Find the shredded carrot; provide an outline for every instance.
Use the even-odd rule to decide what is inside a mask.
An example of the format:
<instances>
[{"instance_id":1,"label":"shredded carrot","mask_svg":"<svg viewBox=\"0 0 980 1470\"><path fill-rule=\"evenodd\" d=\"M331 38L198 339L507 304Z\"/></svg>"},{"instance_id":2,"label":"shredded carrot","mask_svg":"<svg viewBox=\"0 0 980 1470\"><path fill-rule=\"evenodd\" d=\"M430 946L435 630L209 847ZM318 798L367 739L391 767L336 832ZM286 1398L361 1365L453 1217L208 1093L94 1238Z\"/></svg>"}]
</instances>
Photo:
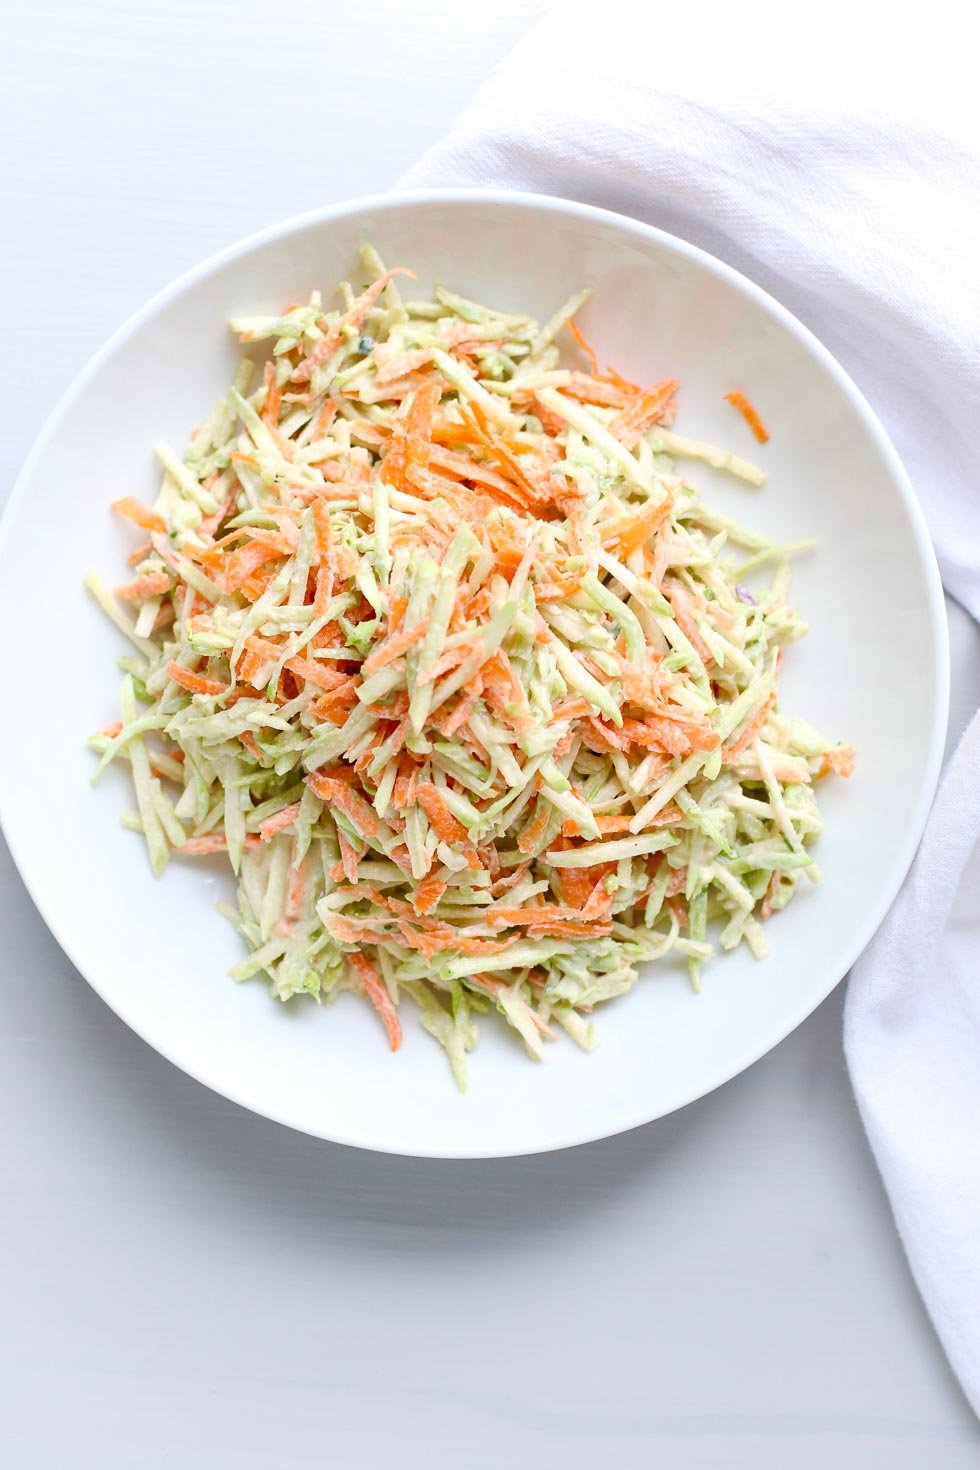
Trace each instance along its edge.
<instances>
[{"instance_id":1,"label":"shredded carrot","mask_svg":"<svg viewBox=\"0 0 980 1470\"><path fill-rule=\"evenodd\" d=\"M167 665L167 673L172 680L183 688L193 693L215 696L226 694L228 686L219 680L209 678L184 667L172 660Z\"/></svg>"},{"instance_id":2,"label":"shredded carrot","mask_svg":"<svg viewBox=\"0 0 980 1470\"><path fill-rule=\"evenodd\" d=\"M482 407L477 402L460 406L460 411L465 421L472 425L479 440L498 463L509 481L508 493L515 499L518 507L524 509L530 508L543 498L542 487L522 466L517 456L500 435L491 426ZM545 489L544 498L550 493Z\"/></svg>"},{"instance_id":3,"label":"shredded carrot","mask_svg":"<svg viewBox=\"0 0 980 1470\"><path fill-rule=\"evenodd\" d=\"M127 496L112 502L112 508L142 529L162 533L166 531L166 522L162 516L148 508L134 497Z\"/></svg>"},{"instance_id":4,"label":"shredded carrot","mask_svg":"<svg viewBox=\"0 0 980 1470\"><path fill-rule=\"evenodd\" d=\"M602 542L607 549L614 550L621 558L625 558L649 541L668 519L673 508L672 496L667 495L661 500L649 504L637 513L622 518L602 530Z\"/></svg>"},{"instance_id":5,"label":"shredded carrot","mask_svg":"<svg viewBox=\"0 0 980 1470\"><path fill-rule=\"evenodd\" d=\"M403 1035L401 1025L397 1013L386 986L366 956L361 951L348 955L349 962L355 971L368 997L381 1019L388 1037L390 1048L393 1052L398 1050L402 1043Z\"/></svg>"},{"instance_id":6,"label":"shredded carrot","mask_svg":"<svg viewBox=\"0 0 980 1470\"><path fill-rule=\"evenodd\" d=\"M722 749L722 758L727 763L732 763L760 734L775 703L775 696L770 696L734 740L724 745Z\"/></svg>"},{"instance_id":7,"label":"shredded carrot","mask_svg":"<svg viewBox=\"0 0 980 1470\"><path fill-rule=\"evenodd\" d=\"M321 561L326 561L331 557L333 550L333 534L328 505L321 497L312 502L311 507L314 525L316 550Z\"/></svg>"},{"instance_id":8,"label":"shredded carrot","mask_svg":"<svg viewBox=\"0 0 980 1470\"><path fill-rule=\"evenodd\" d=\"M428 629L429 623L428 618L424 618L409 629L403 629L389 636L387 642L378 646L375 650L364 662L361 669L362 677L366 678L389 663L405 654L423 638Z\"/></svg>"},{"instance_id":9,"label":"shredded carrot","mask_svg":"<svg viewBox=\"0 0 980 1470\"><path fill-rule=\"evenodd\" d=\"M284 667L299 678L326 692L332 692L342 687L350 681L346 674L321 662L299 656L295 656L287 660Z\"/></svg>"},{"instance_id":10,"label":"shredded carrot","mask_svg":"<svg viewBox=\"0 0 980 1470\"><path fill-rule=\"evenodd\" d=\"M262 841L266 842L276 835L292 826L300 810L300 803L296 802L271 816L262 823L259 829L259 836Z\"/></svg>"},{"instance_id":11,"label":"shredded carrot","mask_svg":"<svg viewBox=\"0 0 980 1470\"><path fill-rule=\"evenodd\" d=\"M536 804L534 815L530 822L526 825L518 837L517 844L519 851L530 854L536 852L544 838L553 811L546 802L539 800Z\"/></svg>"},{"instance_id":12,"label":"shredded carrot","mask_svg":"<svg viewBox=\"0 0 980 1470\"><path fill-rule=\"evenodd\" d=\"M695 616L691 596L677 581L664 584L662 589L665 596L670 603L677 623L703 663L707 665L711 663L712 657L709 649L701 636Z\"/></svg>"},{"instance_id":13,"label":"shredded carrot","mask_svg":"<svg viewBox=\"0 0 980 1470\"><path fill-rule=\"evenodd\" d=\"M562 395L587 403L603 406L623 408L630 402L630 394L621 387L606 380L589 377L583 374L571 373L567 382L562 385Z\"/></svg>"},{"instance_id":14,"label":"shredded carrot","mask_svg":"<svg viewBox=\"0 0 980 1470\"><path fill-rule=\"evenodd\" d=\"M438 723L438 727L445 736L450 738L466 726L474 709L483 695L484 687L484 679L482 674L478 673L466 691L460 698L453 710L442 720Z\"/></svg>"},{"instance_id":15,"label":"shredded carrot","mask_svg":"<svg viewBox=\"0 0 980 1470\"><path fill-rule=\"evenodd\" d=\"M467 833L465 828L450 812L438 788L430 783L419 782L415 793L417 802L424 812L430 824L441 840L452 843L466 842Z\"/></svg>"},{"instance_id":16,"label":"shredded carrot","mask_svg":"<svg viewBox=\"0 0 980 1470\"><path fill-rule=\"evenodd\" d=\"M261 416L266 424L273 427L278 425L282 398L282 392L276 381L276 372L275 365L270 361L265 364L264 373L264 380L265 396Z\"/></svg>"},{"instance_id":17,"label":"shredded carrot","mask_svg":"<svg viewBox=\"0 0 980 1470\"><path fill-rule=\"evenodd\" d=\"M203 836L189 838L176 849L179 853L190 856L204 856L227 851L227 840L223 832L213 832ZM261 840L256 836L250 835L245 838L245 849L253 849L259 846Z\"/></svg>"},{"instance_id":18,"label":"shredded carrot","mask_svg":"<svg viewBox=\"0 0 980 1470\"><path fill-rule=\"evenodd\" d=\"M636 394L623 410L609 424L609 430L626 448L632 448L648 428L662 417L672 400L678 386L677 379L666 379L644 392Z\"/></svg>"},{"instance_id":19,"label":"shredded carrot","mask_svg":"<svg viewBox=\"0 0 980 1470\"><path fill-rule=\"evenodd\" d=\"M447 884L433 875L428 875L416 885L412 898L412 903L417 913L421 915L428 915L437 904L447 890Z\"/></svg>"},{"instance_id":20,"label":"shredded carrot","mask_svg":"<svg viewBox=\"0 0 980 1470\"><path fill-rule=\"evenodd\" d=\"M116 595L124 600L144 600L167 592L171 586L169 574L161 572L151 572L139 577L127 584L116 588Z\"/></svg>"},{"instance_id":21,"label":"shredded carrot","mask_svg":"<svg viewBox=\"0 0 980 1470\"><path fill-rule=\"evenodd\" d=\"M252 540L248 545L229 554L225 560L221 583L222 590L229 594L246 588L251 578L270 561L278 559L289 551L284 547L281 538L268 535L260 539Z\"/></svg>"},{"instance_id":22,"label":"shredded carrot","mask_svg":"<svg viewBox=\"0 0 980 1470\"><path fill-rule=\"evenodd\" d=\"M380 829L380 821L371 805L345 779L315 771L305 779L317 795L343 812L362 836L375 837Z\"/></svg>"},{"instance_id":23,"label":"shredded carrot","mask_svg":"<svg viewBox=\"0 0 980 1470\"><path fill-rule=\"evenodd\" d=\"M314 368L327 361L342 340L345 331L358 328L368 312L381 295L390 280L397 275L406 275L415 280L414 273L401 267L387 272L363 292L340 321L328 330L311 352L294 370L292 377L295 382L309 381Z\"/></svg>"},{"instance_id":24,"label":"shredded carrot","mask_svg":"<svg viewBox=\"0 0 980 1470\"><path fill-rule=\"evenodd\" d=\"M358 867L359 859L358 855L342 830L338 829L337 835L339 848L341 856L341 870L344 877L351 883L356 883L358 879Z\"/></svg>"},{"instance_id":25,"label":"shredded carrot","mask_svg":"<svg viewBox=\"0 0 980 1470\"><path fill-rule=\"evenodd\" d=\"M290 870L284 916L287 923L291 925L301 916L309 862L308 854L298 866L293 865Z\"/></svg>"},{"instance_id":26,"label":"shredded carrot","mask_svg":"<svg viewBox=\"0 0 980 1470\"><path fill-rule=\"evenodd\" d=\"M745 394L739 391L733 391L724 395L726 400L740 412L748 424L758 443L767 443L770 437L767 429L757 411Z\"/></svg>"},{"instance_id":27,"label":"shredded carrot","mask_svg":"<svg viewBox=\"0 0 980 1470\"><path fill-rule=\"evenodd\" d=\"M412 486L406 477L412 469L425 469L428 463L433 420L441 395L441 387L437 382L423 384L415 393L404 416L395 422L394 430L381 466L381 476L390 485L410 491Z\"/></svg>"},{"instance_id":28,"label":"shredded carrot","mask_svg":"<svg viewBox=\"0 0 980 1470\"><path fill-rule=\"evenodd\" d=\"M853 774L855 767L855 748L851 746L841 746L829 749L822 755L820 768L814 780L820 780L832 773L848 778Z\"/></svg>"},{"instance_id":29,"label":"shredded carrot","mask_svg":"<svg viewBox=\"0 0 980 1470\"><path fill-rule=\"evenodd\" d=\"M575 321L570 319L565 324L577 344L589 359L592 376L599 377L598 357L595 351L585 338Z\"/></svg>"}]
</instances>

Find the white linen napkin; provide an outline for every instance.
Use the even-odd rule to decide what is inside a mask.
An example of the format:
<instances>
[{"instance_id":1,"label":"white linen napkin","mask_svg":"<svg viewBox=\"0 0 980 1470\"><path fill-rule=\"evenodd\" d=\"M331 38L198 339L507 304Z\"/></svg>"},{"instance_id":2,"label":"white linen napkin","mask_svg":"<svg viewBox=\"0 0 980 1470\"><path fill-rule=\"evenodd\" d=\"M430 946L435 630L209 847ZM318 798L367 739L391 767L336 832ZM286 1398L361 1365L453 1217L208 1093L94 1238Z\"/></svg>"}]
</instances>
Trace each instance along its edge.
<instances>
[{"instance_id":1,"label":"white linen napkin","mask_svg":"<svg viewBox=\"0 0 980 1470\"><path fill-rule=\"evenodd\" d=\"M807 21L797 7L645 7L609 0L603 5L556 4L494 73L449 134L401 180L402 187L479 184L561 195L631 214L705 247L772 291L828 345L870 399L906 464L929 521L947 591L980 618L980 488L977 475L980 387L980 119L967 69L973 52L950 6L934 4L925 25L884 24L880 7L827 7ZM850 977L845 1018L846 1052L857 1099L917 1282L956 1372L980 1413L980 990L973 980L980 956L980 716L976 717L948 770L912 873L891 913Z\"/></svg>"}]
</instances>

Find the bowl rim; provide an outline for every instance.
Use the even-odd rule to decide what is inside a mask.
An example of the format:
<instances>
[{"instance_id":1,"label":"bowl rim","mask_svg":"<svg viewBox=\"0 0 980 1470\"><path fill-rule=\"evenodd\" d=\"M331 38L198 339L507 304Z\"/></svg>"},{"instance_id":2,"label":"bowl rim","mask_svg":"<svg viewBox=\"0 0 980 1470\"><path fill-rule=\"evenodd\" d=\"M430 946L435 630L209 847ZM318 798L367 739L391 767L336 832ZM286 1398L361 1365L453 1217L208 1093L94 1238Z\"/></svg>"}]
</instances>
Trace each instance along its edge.
<instances>
[{"instance_id":1,"label":"bowl rim","mask_svg":"<svg viewBox=\"0 0 980 1470\"><path fill-rule=\"evenodd\" d=\"M645 1109L628 1116L614 1129L578 1130L549 1142L482 1149L419 1147L324 1129L288 1112L258 1105L238 1090L215 1082L205 1068L188 1065L154 1037L76 956L71 936L64 933L57 914L35 889L4 811L4 793L0 785L0 827L18 873L38 913L64 954L97 994L132 1031L178 1069L217 1094L258 1115L324 1141L404 1156L456 1159L511 1157L556 1151L624 1133L668 1115L717 1090L759 1060L794 1031L831 994L872 939L899 892L914 859L936 791L945 748L950 696L949 631L942 583L926 521L903 463L871 406L836 358L797 317L754 281L709 252L665 230L611 210L552 195L483 187L410 188L398 193L377 193L348 199L297 214L264 227L207 256L161 288L125 320L90 357L51 410L20 469L0 517L0 557L5 548L35 470L67 414L105 362L163 308L189 288L264 245L327 223L376 210L396 213L403 209L483 204L601 222L644 241L652 240L734 286L784 326L821 364L865 426L898 491L922 566L937 685L924 772L903 844L895 852L877 904L867 912L846 950L847 960L804 996L788 1024L783 1018L727 1063L711 1086L697 1086L664 1111L650 1115Z\"/></svg>"}]
</instances>

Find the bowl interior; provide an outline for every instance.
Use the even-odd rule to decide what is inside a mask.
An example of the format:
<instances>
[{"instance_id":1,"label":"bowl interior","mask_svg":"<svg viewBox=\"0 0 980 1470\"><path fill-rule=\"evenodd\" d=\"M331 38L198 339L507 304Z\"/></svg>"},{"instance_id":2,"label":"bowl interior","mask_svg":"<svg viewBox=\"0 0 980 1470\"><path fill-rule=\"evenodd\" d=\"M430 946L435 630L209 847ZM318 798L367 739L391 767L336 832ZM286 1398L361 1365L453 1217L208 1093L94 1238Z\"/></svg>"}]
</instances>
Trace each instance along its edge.
<instances>
[{"instance_id":1,"label":"bowl interior","mask_svg":"<svg viewBox=\"0 0 980 1470\"><path fill-rule=\"evenodd\" d=\"M471 1155L526 1152L597 1138L662 1114L722 1083L786 1034L829 992L873 932L911 859L935 780L945 720L944 620L934 561L898 461L850 383L814 340L758 290L681 243L599 211L520 197L436 195L369 201L308 217L256 238L183 279L118 335L71 393L29 462L7 516L0 553L0 608L9 631L29 613L56 670L57 707L44 719L28 716L23 694L38 687L38 642L13 639L6 652L24 723L8 717L0 730L5 776L0 808L13 853L43 914L76 965L115 1009L152 1044L205 1083L264 1114L326 1137L396 1152ZM438 280L468 295L545 317L578 286L595 287L580 321L602 356L634 379L681 378L679 430L723 443L765 464L770 483L756 491L706 469L689 468L721 509L783 541L819 536L819 547L797 561L792 590L813 631L785 657L782 707L861 747L856 776L822 787L821 884L804 892L768 926L773 954L762 964L739 952L706 965L703 994L694 997L679 966L655 966L635 989L597 1014L599 1050L587 1057L563 1039L543 1066L528 1062L516 1038L487 1018L470 1065L470 1092L458 1097L439 1047L408 1019L404 1049L392 1057L370 1008L346 995L327 1011L305 1002L274 1004L261 980L235 987L225 973L241 952L238 938L211 907L233 887L221 868L173 862L161 881L151 876L139 838L119 827L119 814L132 803L125 772L112 770L94 791L85 735L116 714L118 637L83 595L81 577L90 566L115 583L133 537L106 509L118 496L155 493L152 441L162 437L178 447L230 378L238 353L224 326L231 313L272 310L356 271L356 247L370 237L388 263L412 266L422 292ZM749 393L771 428L772 442L760 450L723 395L735 387ZM917 670L917 699L910 704L895 657Z\"/></svg>"}]
</instances>

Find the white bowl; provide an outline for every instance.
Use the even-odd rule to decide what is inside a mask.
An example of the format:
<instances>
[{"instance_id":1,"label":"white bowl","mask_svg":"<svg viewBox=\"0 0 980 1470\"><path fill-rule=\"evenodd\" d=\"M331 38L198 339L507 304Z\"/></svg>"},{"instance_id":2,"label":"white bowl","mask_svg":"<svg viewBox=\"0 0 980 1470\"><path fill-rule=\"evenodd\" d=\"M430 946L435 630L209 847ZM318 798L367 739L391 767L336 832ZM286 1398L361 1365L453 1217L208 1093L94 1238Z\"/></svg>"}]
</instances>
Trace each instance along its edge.
<instances>
[{"instance_id":1,"label":"white bowl","mask_svg":"<svg viewBox=\"0 0 980 1470\"><path fill-rule=\"evenodd\" d=\"M17 866L48 926L81 973L124 1020L156 1049L208 1086L258 1112L326 1139L405 1154L465 1157L527 1153L581 1143L650 1121L719 1086L789 1034L835 986L875 931L910 864L937 781L947 713L947 639L941 587L923 520L899 460L865 401L830 355L793 317L753 284L699 250L644 225L583 205L538 197L469 191L372 198L335 206L263 231L206 262L157 296L105 345L58 407L25 465L0 529L0 619L6 632L7 715L0 725L0 818ZM391 1056L370 1007L346 995L330 1008L272 1002L261 980L237 987L225 976L241 942L211 906L232 889L221 869L174 862L161 880L153 879L139 838L118 825L131 796L123 769L93 789L86 735L116 714L118 637L81 591L89 567L116 581L132 536L106 508L124 493L151 498L157 486L150 445L159 437L178 445L229 380L237 354L225 325L230 314L271 310L350 274L363 239L373 240L388 263L413 266L424 290L437 281L510 310L527 309L542 318L583 283L596 288L581 323L604 357L643 383L671 374L681 378L679 429L725 443L765 464L770 483L758 492L704 469L697 477L720 507L783 541L818 535L820 548L799 560L792 593L813 631L786 655L782 705L861 749L854 779L826 782L820 793L827 826L818 848L824 883L804 890L768 927L773 955L763 963L737 952L706 965L703 994L694 997L680 968L652 967L636 988L596 1014L600 1048L587 1057L566 1038L537 1066L492 1017L483 1022L466 1096L457 1095L438 1046L409 1020L403 1050ZM722 395L736 387L749 393L771 428L772 442L760 450Z\"/></svg>"}]
</instances>

